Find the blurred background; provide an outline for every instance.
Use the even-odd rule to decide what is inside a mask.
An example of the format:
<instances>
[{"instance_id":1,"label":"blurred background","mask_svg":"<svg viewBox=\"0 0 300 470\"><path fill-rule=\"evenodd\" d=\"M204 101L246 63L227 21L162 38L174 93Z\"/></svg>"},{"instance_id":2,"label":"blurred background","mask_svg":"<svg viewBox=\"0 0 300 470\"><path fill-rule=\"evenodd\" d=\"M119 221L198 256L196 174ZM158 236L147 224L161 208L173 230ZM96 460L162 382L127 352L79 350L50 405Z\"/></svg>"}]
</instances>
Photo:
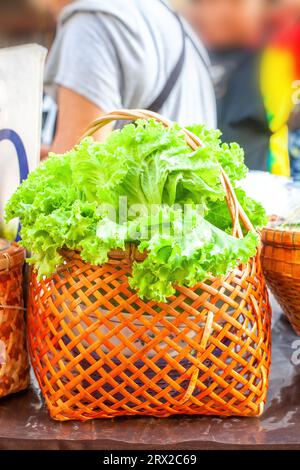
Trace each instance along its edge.
<instances>
[{"instance_id":1,"label":"blurred background","mask_svg":"<svg viewBox=\"0 0 300 470\"><path fill-rule=\"evenodd\" d=\"M55 19L50 13L46 13L34 7L32 2L28 0L0 0L0 47L4 47L31 42L37 42L49 48L53 41L55 33ZM189 0L171 0L171 4L178 9L183 9Z\"/></svg>"},{"instance_id":2,"label":"blurred background","mask_svg":"<svg viewBox=\"0 0 300 470\"><path fill-rule=\"evenodd\" d=\"M247 166L254 170L265 170L281 176L292 176L296 181L300 181L300 20L300 0L173 0L169 2L186 17L205 46L211 61L211 72L217 102L218 126L222 131L224 141L238 141L245 149ZM27 0L0 0L0 47L36 42L50 48L55 36L56 22L51 14L33 6L35 2Z\"/></svg>"},{"instance_id":3,"label":"blurred background","mask_svg":"<svg viewBox=\"0 0 300 470\"><path fill-rule=\"evenodd\" d=\"M0 0L0 47L4 47L31 42L37 42L48 48L50 48L54 38L56 25L54 16L50 13L46 13L34 7L32 2L28 0ZM178 9L184 8L190 0L171 0L171 4Z\"/></svg>"}]
</instances>

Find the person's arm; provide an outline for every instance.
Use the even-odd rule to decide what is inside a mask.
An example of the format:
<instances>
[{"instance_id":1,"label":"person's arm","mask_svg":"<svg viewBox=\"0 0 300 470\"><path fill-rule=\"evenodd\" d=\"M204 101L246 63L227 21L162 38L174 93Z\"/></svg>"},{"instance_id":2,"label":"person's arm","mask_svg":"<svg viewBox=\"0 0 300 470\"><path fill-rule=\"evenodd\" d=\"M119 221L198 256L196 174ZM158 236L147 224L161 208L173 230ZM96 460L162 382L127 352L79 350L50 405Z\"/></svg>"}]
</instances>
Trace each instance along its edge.
<instances>
[{"instance_id":1,"label":"person's arm","mask_svg":"<svg viewBox=\"0 0 300 470\"><path fill-rule=\"evenodd\" d=\"M74 146L83 133L90 122L100 117L103 113L124 107L121 94L122 85L120 64L115 47L108 32L116 22L116 27L120 28L119 22L108 16L104 18L108 25L109 29L101 27L98 15L88 13L76 14L65 24L63 29L58 35L49 55L45 80L46 87L55 85L58 111L58 119L56 133L50 151L57 153L65 152ZM111 130L109 126L104 128L102 132L95 138L103 140Z\"/></svg>"},{"instance_id":2,"label":"person's arm","mask_svg":"<svg viewBox=\"0 0 300 470\"><path fill-rule=\"evenodd\" d=\"M90 101L77 93L67 88L60 86L58 89L58 110L59 108L57 127L55 138L50 150L56 153L63 153L71 148L76 144L91 121L92 121L98 118L103 114L102 110ZM107 126L95 136L99 140L104 140L111 130L111 126Z\"/></svg>"}]
</instances>

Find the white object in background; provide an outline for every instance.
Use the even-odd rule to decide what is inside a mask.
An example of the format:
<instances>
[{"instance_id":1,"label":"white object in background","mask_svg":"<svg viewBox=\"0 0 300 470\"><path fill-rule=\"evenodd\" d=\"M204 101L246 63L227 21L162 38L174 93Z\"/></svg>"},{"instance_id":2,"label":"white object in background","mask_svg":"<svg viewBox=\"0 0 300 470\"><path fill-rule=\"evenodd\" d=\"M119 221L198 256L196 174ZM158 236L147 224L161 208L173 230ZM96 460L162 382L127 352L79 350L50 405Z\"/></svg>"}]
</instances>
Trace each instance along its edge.
<instances>
[{"instance_id":1,"label":"white object in background","mask_svg":"<svg viewBox=\"0 0 300 470\"><path fill-rule=\"evenodd\" d=\"M46 51L43 47L36 45L27 45L0 50L0 223L4 205L23 179L27 177L28 172L32 171L39 164L40 151L43 78L43 74Z\"/></svg>"},{"instance_id":2,"label":"white object in background","mask_svg":"<svg viewBox=\"0 0 300 470\"><path fill-rule=\"evenodd\" d=\"M241 183L241 187L246 191L248 195L262 204L266 211L268 216L275 215L285 219L289 218L295 209L300 207L300 187L288 178L270 174L271 173L256 171L251 171Z\"/></svg>"}]
</instances>

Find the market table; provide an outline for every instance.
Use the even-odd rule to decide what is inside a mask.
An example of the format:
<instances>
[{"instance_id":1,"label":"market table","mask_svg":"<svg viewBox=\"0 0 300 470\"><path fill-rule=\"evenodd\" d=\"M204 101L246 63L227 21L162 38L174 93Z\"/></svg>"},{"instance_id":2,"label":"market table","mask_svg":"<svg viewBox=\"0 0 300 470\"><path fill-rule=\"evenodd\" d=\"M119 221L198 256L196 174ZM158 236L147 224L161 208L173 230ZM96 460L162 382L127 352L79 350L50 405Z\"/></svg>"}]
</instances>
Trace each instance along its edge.
<instances>
[{"instance_id":1,"label":"market table","mask_svg":"<svg viewBox=\"0 0 300 470\"><path fill-rule=\"evenodd\" d=\"M0 403L0 449L79 449L134 450L143 449L152 450L185 449L190 450L199 449L280 449L300 449L300 339L293 332L289 324L280 314L280 309L275 307L274 314L272 366L268 399L265 412L261 418L228 418L224 419L213 417L173 417L165 419L149 418L121 418L100 420L81 423L75 422L59 423L50 419L37 387L33 385L29 391L3 399Z\"/></svg>"}]
</instances>

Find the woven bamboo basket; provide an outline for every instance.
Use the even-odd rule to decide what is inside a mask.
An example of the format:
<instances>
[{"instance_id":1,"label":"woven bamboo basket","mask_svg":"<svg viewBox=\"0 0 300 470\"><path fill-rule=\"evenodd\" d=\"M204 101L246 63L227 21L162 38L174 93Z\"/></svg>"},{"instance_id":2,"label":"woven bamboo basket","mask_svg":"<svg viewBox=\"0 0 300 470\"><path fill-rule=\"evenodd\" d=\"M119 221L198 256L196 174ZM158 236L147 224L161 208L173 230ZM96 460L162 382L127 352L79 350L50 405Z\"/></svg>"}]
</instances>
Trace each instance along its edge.
<instances>
[{"instance_id":1,"label":"woven bamboo basket","mask_svg":"<svg viewBox=\"0 0 300 470\"><path fill-rule=\"evenodd\" d=\"M26 348L26 338L25 323L23 303L23 268L25 256L25 250L15 243L11 244L4 240L0 239L0 397L23 390L29 385L29 377L28 360Z\"/></svg>"},{"instance_id":2,"label":"woven bamboo basket","mask_svg":"<svg viewBox=\"0 0 300 470\"><path fill-rule=\"evenodd\" d=\"M262 413L266 397L270 364L270 330L271 314L267 292L261 268L259 255L250 260L248 264L238 267L222 278L210 278L192 288L176 286L176 292L166 304L142 301L128 285L132 262L144 259L133 244L124 251L111 252L107 263L102 266L93 266L82 261L79 252L64 251L65 262L50 279L39 280L33 271L30 285L28 330L31 360L44 397L52 417L57 420L82 420L129 415L148 415L164 417L175 414L187 414L256 416ZM85 135L92 135L106 124L116 120L132 120L153 117L168 126L170 122L151 112L136 110L132 111L118 111L102 117L92 124ZM234 235L242 238L241 220L248 231L253 229L237 200L227 177L223 172L222 182L226 190L228 204L234 223ZM184 130L187 142L194 150L202 143L192 134Z\"/></svg>"},{"instance_id":3,"label":"woven bamboo basket","mask_svg":"<svg viewBox=\"0 0 300 470\"><path fill-rule=\"evenodd\" d=\"M267 282L275 297L281 306L285 314L289 320L295 332L300 336L300 306L299 302L300 288L300 232L267 228L263 230L262 237L263 242L262 257L262 265Z\"/></svg>"}]
</instances>

